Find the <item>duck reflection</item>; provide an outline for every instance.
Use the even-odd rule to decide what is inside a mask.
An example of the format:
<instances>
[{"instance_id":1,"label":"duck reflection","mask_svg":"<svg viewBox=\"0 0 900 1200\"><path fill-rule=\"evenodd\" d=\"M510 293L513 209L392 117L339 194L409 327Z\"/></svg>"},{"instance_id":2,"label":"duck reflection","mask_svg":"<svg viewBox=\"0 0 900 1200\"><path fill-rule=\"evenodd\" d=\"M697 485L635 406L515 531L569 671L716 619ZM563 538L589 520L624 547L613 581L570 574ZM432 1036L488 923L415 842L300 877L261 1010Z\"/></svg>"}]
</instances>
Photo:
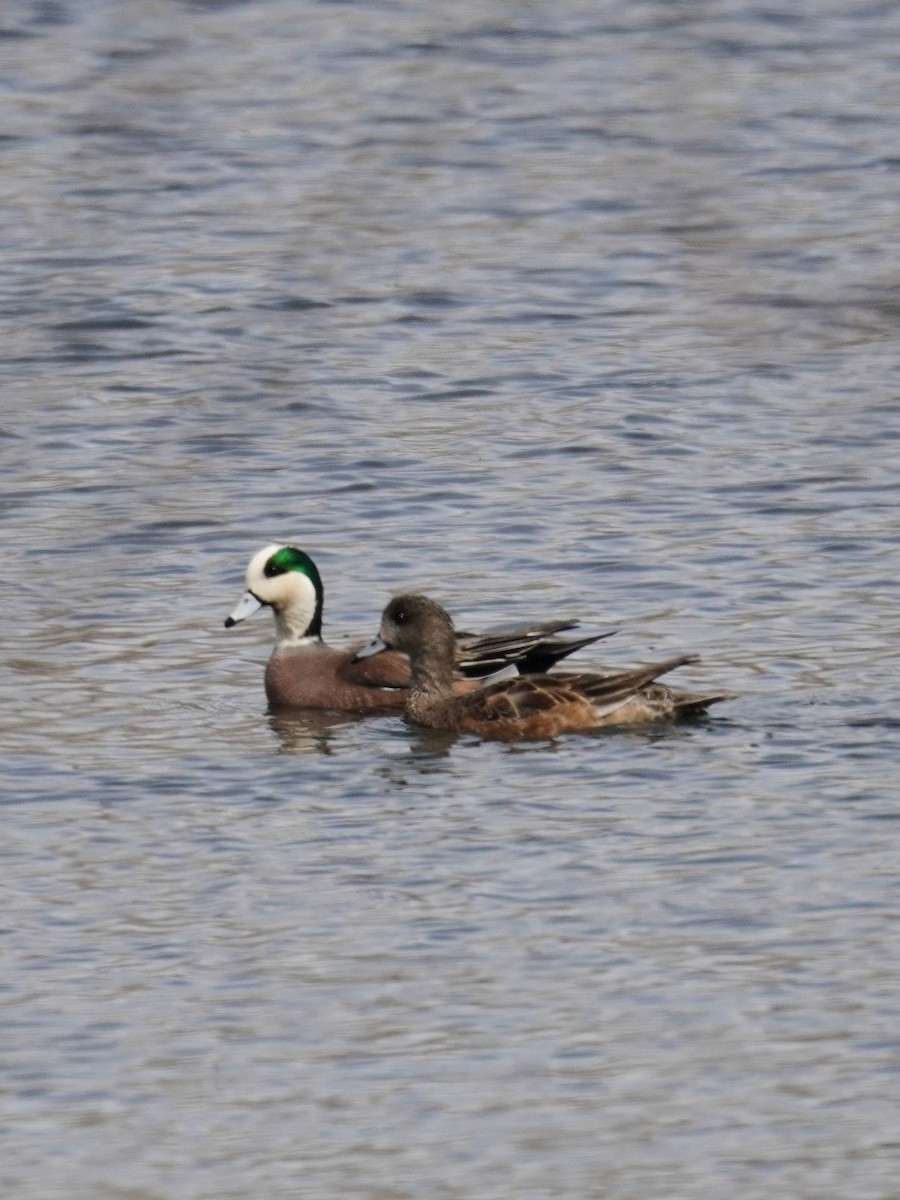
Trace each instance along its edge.
<instances>
[{"instance_id":1,"label":"duck reflection","mask_svg":"<svg viewBox=\"0 0 900 1200\"><path fill-rule=\"evenodd\" d=\"M355 725L366 719L371 720L371 714L334 712L312 709L294 709L269 714L269 726L279 739L281 753L300 755L317 753L331 755L338 749L338 734L343 727Z\"/></svg>"}]
</instances>

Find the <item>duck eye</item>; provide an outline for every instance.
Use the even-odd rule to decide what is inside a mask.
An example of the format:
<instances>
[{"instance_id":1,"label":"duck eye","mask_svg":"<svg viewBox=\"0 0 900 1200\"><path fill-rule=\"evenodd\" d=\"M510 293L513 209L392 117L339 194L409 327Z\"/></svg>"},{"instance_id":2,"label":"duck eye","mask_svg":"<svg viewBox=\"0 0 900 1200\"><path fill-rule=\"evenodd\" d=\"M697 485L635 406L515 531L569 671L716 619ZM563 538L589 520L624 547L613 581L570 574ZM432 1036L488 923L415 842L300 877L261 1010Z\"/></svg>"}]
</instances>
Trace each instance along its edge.
<instances>
[{"instance_id":1,"label":"duck eye","mask_svg":"<svg viewBox=\"0 0 900 1200\"><path fill-rule=\"evenodd\" d=\"M265 564L263 572L266 577L269 578L285 573L285 568L276 561L276 557L272 556Z\"/></svg>"},{"instance_id":2,"label":"duck eye","mask_svg":"<svg viewBox=\"0 0 900 1200\"><path fill-rule=\"evenodd\" d=\"M406 609L402 607L395 610L394 617L396 624L403 625L407 623L408 617Z\"/></svg>"}]
</instances>

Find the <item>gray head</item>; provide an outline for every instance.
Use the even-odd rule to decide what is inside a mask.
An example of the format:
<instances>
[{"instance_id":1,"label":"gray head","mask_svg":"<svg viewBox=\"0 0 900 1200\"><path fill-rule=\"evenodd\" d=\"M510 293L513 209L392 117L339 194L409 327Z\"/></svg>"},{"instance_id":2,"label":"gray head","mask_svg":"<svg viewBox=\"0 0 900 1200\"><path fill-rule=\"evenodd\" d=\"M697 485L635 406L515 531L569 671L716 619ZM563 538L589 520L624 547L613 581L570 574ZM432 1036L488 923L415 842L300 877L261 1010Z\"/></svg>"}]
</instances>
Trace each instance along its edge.
<instances>
[{"instance_id":1,"label":"gray head","mask_svg":"<svg viewBox=\"0 0 900 1200\"><path fill-rule=\"evenodd\" d=\"M438 604L424 595L408 594L392 598L383 612L379 635L389 648L401 650L411 655L419 648L426 646L434 650L447 649L451 658L455 652L455 634L452 620L446 611Z\"/></svg>"},{"instance_id":2,"label":"gray head","mask_svg":"<svg viewBox=\"0 0 900 1200\"><path fill-rule=\"evenodd\" d=\"M452 619L441 606L423 595L409 594L394 597L384 609L378 637L356 656L361 658L370 656L384 650L396 650L408 653L414 668L417 661L428 659L436 663L445 663L450 667L455 661L455 634Z\"/></svg>"}]
</instances>

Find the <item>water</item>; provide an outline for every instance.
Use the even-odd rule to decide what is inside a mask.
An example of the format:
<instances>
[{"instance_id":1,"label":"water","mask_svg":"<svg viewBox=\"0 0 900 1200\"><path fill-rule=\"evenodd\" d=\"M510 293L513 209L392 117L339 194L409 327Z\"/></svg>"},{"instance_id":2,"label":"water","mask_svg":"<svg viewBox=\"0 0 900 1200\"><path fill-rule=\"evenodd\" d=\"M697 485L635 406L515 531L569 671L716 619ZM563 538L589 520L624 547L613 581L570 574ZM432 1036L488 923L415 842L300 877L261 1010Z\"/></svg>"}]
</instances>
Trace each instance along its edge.
<instances>
[{"instance_id":1,"label":"water","mask_svg":"<svg viewBox=\"0 0 900 1200\"><path fill-rule=\"evenodd\" d=\"M335 3L9 2L2 15L2 325L3 853L2 1192L29 1200L148 1200L358 1196L378 1200L670 1200L894 1197L900 1150L897 810L900 509L896 81L900 14L894 5L498 4ZM326 635L370 636L389 592L411 585L441 598L467 628L567 614L620 634L578 661L627 664L691 650L703 655L680 681L740 694L705 724L508 747L412 732L397 717L272 719L265 711L261 677L272 629L264 616L224 633L251 552L284 537L313 553L326 579Z\"/></svg>"}]
</instances>

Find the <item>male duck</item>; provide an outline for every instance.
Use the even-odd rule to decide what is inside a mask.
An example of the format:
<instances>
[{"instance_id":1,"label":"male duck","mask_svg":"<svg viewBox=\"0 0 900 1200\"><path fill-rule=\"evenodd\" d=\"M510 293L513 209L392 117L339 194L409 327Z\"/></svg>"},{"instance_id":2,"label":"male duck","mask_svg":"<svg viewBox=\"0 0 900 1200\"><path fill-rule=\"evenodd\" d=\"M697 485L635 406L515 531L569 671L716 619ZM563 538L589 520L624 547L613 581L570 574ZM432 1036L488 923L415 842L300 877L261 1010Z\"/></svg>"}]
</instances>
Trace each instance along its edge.
<instances>
[{"instance_id":1,"label":"male duck","mask_svg":"<svg viewBox=\"0 0 900 1200\"><path fill-rule=\"evenodd\" d=\"M271 544L254 554L246 571L244 594L224 623L229 629L265 605L271 608L275 617L277 641L265 670L265 692L272 708L312 708L352 711L404 707L410 680L409 661L402 652L382 654L368 662L359 662L354 657L362 642L343 650L330 647L322 640L323 583L311 556L295 546ZM478 635L460 633L455 635L448 670L451 689L463 690L477 685L461 680L458 671L475 679L508 667L542 672L567 655L609 633L567 640L554 635L577 624L572 621L553 621L506 633Z\"/></svg>"},{"instance_id":2,"label":"male duck","mask_svg":"<svg viewBox=\"0 0 900 1200\"><path fill-rule=\"evenodd\" d=\"M410 656L412 677L406 708L408 718L430 728L454 732L465 731L503 740L551 738L562 732L588 730L607 725L628 725L695 714L727 696L722 693L691 694L677 692L653 681L672 669L697 659L695 655L685 655L641 668L610 675L568 673L524 675L498 680L460 695L453 693L454 635L452 619L437 603L421 595L404 595L392 599L384 610L379 636L357 656L375 663L384 652L402 651Z\"/></svg>"}]
</instances>

